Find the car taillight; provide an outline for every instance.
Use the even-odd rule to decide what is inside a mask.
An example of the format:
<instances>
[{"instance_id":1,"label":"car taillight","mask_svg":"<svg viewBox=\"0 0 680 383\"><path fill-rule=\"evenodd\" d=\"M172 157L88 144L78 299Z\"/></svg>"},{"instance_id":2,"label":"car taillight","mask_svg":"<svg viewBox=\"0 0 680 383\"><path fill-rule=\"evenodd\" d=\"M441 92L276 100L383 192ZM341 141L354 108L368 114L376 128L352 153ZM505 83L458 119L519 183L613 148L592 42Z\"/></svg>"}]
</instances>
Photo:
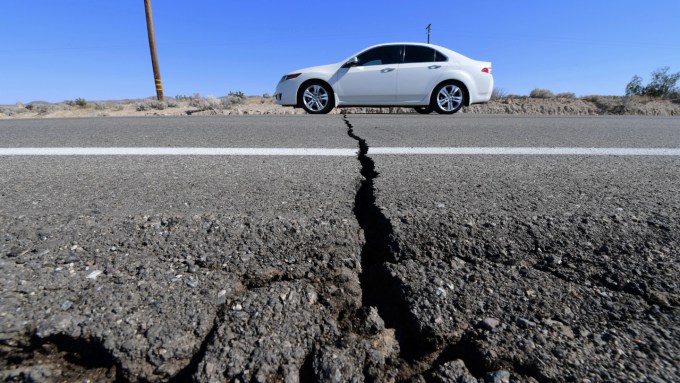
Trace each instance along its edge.
<instances>
[{"instance_id":1,"label":"car taillight","mask_svg":"<svg viewBox=\"0 0 680 383\"><path fill-rule=\"evenodd\" d=\"M490 67L486 67L481 70L484 74L485 73L491 74L492 72L492 68Z\"/></svg>"}]
</instances>

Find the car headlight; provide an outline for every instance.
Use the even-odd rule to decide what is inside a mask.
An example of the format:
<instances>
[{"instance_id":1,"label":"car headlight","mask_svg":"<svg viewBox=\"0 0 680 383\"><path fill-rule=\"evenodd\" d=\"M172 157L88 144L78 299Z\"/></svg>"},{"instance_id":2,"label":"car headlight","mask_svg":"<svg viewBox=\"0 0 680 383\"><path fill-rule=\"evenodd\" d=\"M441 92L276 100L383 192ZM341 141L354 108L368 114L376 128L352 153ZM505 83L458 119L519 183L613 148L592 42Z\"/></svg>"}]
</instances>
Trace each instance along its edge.
<instances>
[{"instance_id":1,"label":"car headlight","mask_svg":"<svg viewBox=\"0 0 680 383\"><path fill-rule=\"evenodd\" d=\"M300 73L292 73L294 74L290 74L284 75L281 81L284 81L296 78L300 76L302 74Z\"/></svg>"}]
</instances>

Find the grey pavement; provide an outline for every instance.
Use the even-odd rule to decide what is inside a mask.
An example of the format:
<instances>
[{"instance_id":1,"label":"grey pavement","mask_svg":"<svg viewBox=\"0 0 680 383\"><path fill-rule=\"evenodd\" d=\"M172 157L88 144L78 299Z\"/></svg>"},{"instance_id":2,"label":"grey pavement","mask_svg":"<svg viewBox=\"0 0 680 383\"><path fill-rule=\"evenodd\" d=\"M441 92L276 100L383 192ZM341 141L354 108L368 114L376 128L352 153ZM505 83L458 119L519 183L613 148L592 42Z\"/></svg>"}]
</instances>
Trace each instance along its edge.
<instances>
[{"instance_id":1,"label":"grey pavement","mask_svg":"<svg viewBox=\"0 0 680 383\"><path fill-rule=\"evenodd\" d=\"M350 115L349 117L369 146L392 147L585 147L605 147L674 148L680 147L680 119L669 117L600 116L594 117L514 116L492 115L485 116L473 115L456 115L453 119L448 116L429 115L425 117L412 115Z\"/></svg>"},{"instance_id":2,"label":"grey pavement","mask_svg":"<svg viewBox=\"0 0 680 383\"><path fill-rule=\"evenodd\" d=\"M0 268L6 277L0 281L0 377L12 381L325 381L495 381L509 373L513 381L677 381L680 344L680 235L680 157L419 155L365 155L359 157L194 156L0 157ZM338 116L131 118L0 121L0 147L82 146L193 147L279 147L358 148L357 138L369 146L680 147L680 120L671 118L606 117L398 116Z\"/></svg>"},{"instance_id":3,"label":"grey pavement","mask_svg":"<svg viewBox=\"0 0 680 383\"><path fill-rule=\"evenodd\" d=\"M265 116L252 118L247 116L211 117L103 118L62 119L42 120L0 120L0 147L226 147L279 147L302 148L308 147L335 148L356 148L355 142L347 136L345 126L339 122L339 116L308 116Z\"/></svg>"}]
</instances>

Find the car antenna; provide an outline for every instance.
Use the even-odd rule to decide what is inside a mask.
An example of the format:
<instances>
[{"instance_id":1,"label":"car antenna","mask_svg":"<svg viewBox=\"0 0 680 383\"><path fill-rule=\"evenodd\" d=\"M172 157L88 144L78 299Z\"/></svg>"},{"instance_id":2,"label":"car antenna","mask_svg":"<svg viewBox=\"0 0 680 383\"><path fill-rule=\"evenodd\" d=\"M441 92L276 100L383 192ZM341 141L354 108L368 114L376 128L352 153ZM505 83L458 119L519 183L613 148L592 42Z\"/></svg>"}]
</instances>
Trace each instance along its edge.
<instances>
[{"instance_id":1,"label":"car antenna","mask_svg":"<svg viewBox=\"0 0 680 383\"><path fill-rule=\"evenodd\" d=\"M427 34L427 43L430 44L430 38L431 28L431 24L428 24L427 28L426 26Z\"/></svg>"}]
</instances>

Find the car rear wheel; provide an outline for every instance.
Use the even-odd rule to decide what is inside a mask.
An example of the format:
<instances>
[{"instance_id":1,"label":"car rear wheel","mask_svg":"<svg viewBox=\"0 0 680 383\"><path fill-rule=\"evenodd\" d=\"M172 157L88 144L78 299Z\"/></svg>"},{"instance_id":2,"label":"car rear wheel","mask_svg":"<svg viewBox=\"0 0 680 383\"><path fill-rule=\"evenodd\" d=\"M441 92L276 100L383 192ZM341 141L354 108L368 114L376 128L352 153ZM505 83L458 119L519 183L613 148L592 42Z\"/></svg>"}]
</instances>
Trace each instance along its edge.
<instances>
[{"instance_id":1,"label":"car rear wheel","mask_svg":"<svg viewBox=\"0 0 680 383\"><path fill-rule=\"evenodd\" d=\"M331 88L327 84L320 82L311 82L304 85L299 92L298 103L308 114L327 114L333 109L334 104L333 94Z\"/></svg>"},{"instance_id":2,"label":"car rear wheel","mask_svg":"<svg viewBox=\"0 0 680 383\"><path fill-rule=\"evenodd\" d=\"M430 114L433 110L431 106L421 106L417 107L414 107L414 109L417 113L422 114Z\"/></svg>"},{"instance_id":3,"label":"car rear wheel","mask_svg":"<svg viewBox=\"0 0 680 383\"><path fill-rule=\"evenodd\" d=\"M431 106L433 110L440 114L453 114L460 110L464 104L465 100L465 92L457 84L451 83L444 83L435 88L432 98Z\"/></svg>"}]
</instances>

